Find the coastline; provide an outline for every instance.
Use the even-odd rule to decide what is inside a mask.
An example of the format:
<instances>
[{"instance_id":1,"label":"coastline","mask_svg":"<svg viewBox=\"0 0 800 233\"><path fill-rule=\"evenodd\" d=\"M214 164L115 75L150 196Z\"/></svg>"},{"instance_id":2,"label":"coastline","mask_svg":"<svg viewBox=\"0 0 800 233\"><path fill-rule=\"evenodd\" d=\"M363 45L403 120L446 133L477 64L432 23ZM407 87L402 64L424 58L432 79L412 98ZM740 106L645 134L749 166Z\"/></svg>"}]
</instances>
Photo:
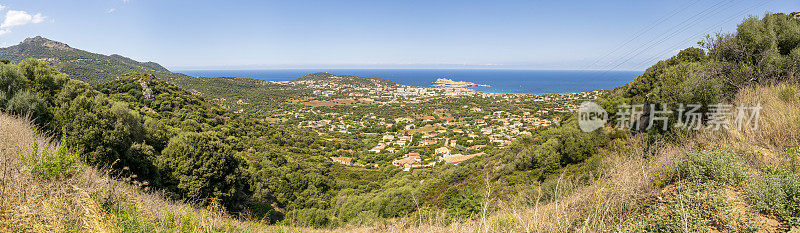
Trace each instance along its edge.
<instances>
[{"instance_id":1,"label":"coastline","mask_svg":"<svg viewBox=\"0 0 800 233\"><path fill-rule=\"evenodd\" d=\"M577 70L556 71L550 70L489 70L471 69L455 70L401 69L359 69L355 70L337 69L272 69L268 70L178 70L174 71L195 77L231 77L257 79L267 81L289 81L308 74L318 72L327 72L332 74L353 75L362 77L379 78L390 80L401 85L417 87L435 87L436 80L445 77L454 77L454 83L484 85L486 86L460 86L456 88L466 88L480 93L501 94L538 95L558 94L558 95L578 93L596 90L610 90L623 85L640 75L641 71L616 71L612 72Z\"/></svg>"}]
</instances>

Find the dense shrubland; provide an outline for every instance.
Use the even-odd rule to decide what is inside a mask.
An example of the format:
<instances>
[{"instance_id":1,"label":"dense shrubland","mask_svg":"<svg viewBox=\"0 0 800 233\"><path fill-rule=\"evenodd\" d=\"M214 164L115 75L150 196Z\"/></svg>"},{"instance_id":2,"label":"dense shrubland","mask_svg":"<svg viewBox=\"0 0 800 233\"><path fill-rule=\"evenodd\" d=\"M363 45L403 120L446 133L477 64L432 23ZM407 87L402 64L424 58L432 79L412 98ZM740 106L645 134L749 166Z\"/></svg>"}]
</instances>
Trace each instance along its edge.
<instances>
[{"instance_id":1,"label":"dense shrubland","mask_svg":"<svg viewBox=\"0 0 800 233\"><path fill-rule=\"evenodd\" d=\"M276 127L233 114L169 84L147 75L134 75L122 77L115 83L108 83L99 91L83 82L68 78L41 61L26 60L17 65L2 65L4 88L3 108L13 114L30 114L42 128L62 137L64 144L80 155L83 163L98 167L110 167L115 174L131 177L131 183L145 184L152 189L166 189L169 194L201 204L217 199L233 212L246 211L250 205L269 206L273 203L280 208L294 204L294 200L304 200L326 193L331 179L318 179L313 176L325 177L329 163L320 155L348 146L314 138L311 133ZM140 81L149 81L154 98L142 98ZM282 169L284 172L272 172L270 179L253 179L250 175L273 169ZM306 205L326 209L327 202L317 202ZM275 211L271 208L261 208L260 216ZM273 189L284 184L287 188ZM249 163L259 163L251 167ZM306 189L314 192L301 192Z\"/></svg>"},{"instance_id":2,"label":"dense shrubland","mask_svg":"<svg viewBox=\"0 0 800 233\"><path fill-rule=\"evenodd\" d=\"M17 65L2 65L9 75L2 76L4 83L8 83L11 97L6 109L15 114L30 114L42 128L61 136L65 145L80 155L80 161L90 166L111 168L112 174L128 177L129 183L146 186L150 190L164 190L169 197L188 200L199 205L205 205L217 199L228 211L274 223L283 220L293 224L311 224L315 226L337 225L357 218L373 220L377 218L401 217L416 210L419 205L425 205L422 192L432 192L442 196L437 205L446 207L454 188L445 194L438 193L444 184L461 181L465 175L448 176L444 179L430 181L424 185L430 191L413 184L419 180L407 174L400 174L394 169L352 171L348 168L334 166L325 158L341 150L353 149L351 144L321 139L311 131L274 125L233 113L153 76L144 74L129 74L107 83L94 87L67 77L40 61L27 60ZM328 174L337 170L350 174L375 173L374 179L349 179ZM413 189L420 201L415 204L408 191ZM430 171L425 175L437 179L439 171ZM466 165L448 169L465 170Z\"/></svg>"},{"instance_id":3,"label":"dense shrubland","mask_svg":"<svg viewBox=\"0 0 800 233\"><path fill-rule=\"evenodd\" d=\"M612 122L606 128L587 133L580 130L575 116L565 116L562 124L545 128L501 151L459 164L402 172L389 167L376 170L333 165L326 157L354 146L322 139L314 132L277 125L235 114L152 75L137 73L125 75L96 87L66 77L43 62L28 59L16 65L0 65L0 107L10 114L30 114L40 128L61 136L62 144L74 151L83 165L111 168L112 174L131 184L165 192L170 198L190 200L198 206L215 206L220 202L229 213L269 223L316 227L389 226L421 231L481 228L496 231L518 231L633 230L647 232L676 232L716 230L747 233L759 228L789 229L800 226L800 203L797 188L800 138L800 89L797 84L800 65L800 20L784 14L772 14L759 18L747 18L733 34L711 35L696 48L684 49L675 56L651 66L635 80L598 100L614 118L619 104L663 103L673 110L681 103L707 105L721 103L763 106L759 130L739 129L687 131L671 127L637 131L615 129ZM115 213L138 213L143 207L127 207L114 201ZM44 171L62 170L60 166L28 164L47 167ZM58 159L68 164L69 158L56 154Z\"/></svg>"}]
</instances>

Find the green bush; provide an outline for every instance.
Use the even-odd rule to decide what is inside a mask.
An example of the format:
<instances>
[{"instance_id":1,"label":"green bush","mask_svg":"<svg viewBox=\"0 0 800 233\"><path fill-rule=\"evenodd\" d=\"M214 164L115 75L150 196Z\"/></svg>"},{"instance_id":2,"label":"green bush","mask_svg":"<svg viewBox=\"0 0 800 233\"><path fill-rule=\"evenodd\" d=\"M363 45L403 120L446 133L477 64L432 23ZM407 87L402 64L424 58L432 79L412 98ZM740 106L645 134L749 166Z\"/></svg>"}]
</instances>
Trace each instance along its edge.
<instances>
[{"instance_id":1,"label":"green bush","mask_svg":"<svg viewBox=\"0 0 800 233\"><path fill-rule=\"evenodd\" d=\"M669 208L664 211L658 212L641 220L638 232L672 232L676 233L689 232L708 232L714 229L724 232L756 232L758 229L758 225L753 216L746 213L737 212L731 208L732 203L726 200L719 190L689 189L684 189L678 196L677 200L668 200Z\"/></svg>"},{"instance_id":2,"label":"green bush","mask_svg":"<svg viewBox=\"0 0 800 233\"><path fill-rule=\"evenodd\" d=\"M207 204L207 198L220 198L228 208L238 209L236 205L243 197L247 180L241 168L243 161L232 152L230 146L226 145L212 132L202 133L183 133L171 139L156 163L161 170L161 174L166 176L163 181L170 189L184 198L198 201L202 204Z\"/></svg>"},{"instance_id":3,"label":"green bush","mask_svg":"<svg viewBox=\"0 0 800 233\"><path fill-rule=\"evenodd\" d=\"M406 186L399 188L390 188L380 192L373 198L370 204L373 211L379 214L379 216L386 218L393 217L399 217L409 213L416 209L416 204L414 201L414 196L415 190L411 187Z\"/></svg>"},{"instance_id":4,"label":"green bush","mask_svg":"<svg viewBox=\"0 0 800 233\"><path fill-rule=\"evenodd\" d=\"M699 104L706 106L719 103L725 91L721 80L704 77L699 75L695 75L679 84L680 90L678 94L678 98L676 102L688 104Z\"/></svg>"},{"instance_id":5,"label":"green bush","mask_svg":"<svg viewBox=\"0 0 800 233\"><path fill-rule=\"evenodd\" d=\"M40 148L38 139L34 138L34 142L30 151L25 158L26 165L29 166L31 172L34 177L38 179L49 180L68 178L74 175L79 169L76 156L68 153L66 146L63 140L59 145L55 154L51 153L48 148Z\"/></svg>"},{"instance_id":6,"label":"green bush","mask_svg":"<svg viewBox=\"0 0 800 233\"><path fill-rule=\"evenodd\" d=\"M452 196L450 197L448 205L448 211L456 217L460 219L463 219L475 217L481 212L484 199L479 193L467 191L468 190L453 190L455 191L448 196Z\"/></svg>"},{"instance_id":7,"label":"green bush","mask_svg":"<svg viewBox=\"0 0 800 233\"><path fill-rule=\"evenodd\" d=\"M44 123L49 121L49 113L43 100L37 95L29 91L26 90L15 93L12 98L8 100L7 105L7 109L13 114L24 115L28 114L32 118L36 119L36 123Z\"/></svg>"},{"instance_id":8,"label":"green bush","mask_svg":"<svg viewBox=\"0 0 800 233\"><path fill-rule=\"evenodd\" d=\"M609 140L609 136L600 130L592 132L583 132L578 128L577 117L569 117L560 126L547 128L539 132L531 138L523 138L504 151L503 158L508 165L505 169L506 174L515 171L533 171L540 174L540 179L564 166L581 163L592 156L598 148L605 146Z\"/></svg>"},{"instance_id":9,"label":"green bush","mask_svg":"<svg viewBox=\"0 0 800 233\"><path fill-rule=\"evenodd\" d=\"M322 227L326 226L332 222L328 215L328 211L322 209L312 208L308 208L306 209L302 209L290 211L286 216L286 218L283 223L296 226L315 227Z\"/></svg>"},{"instance_id":10,"label":"green bush","mask_svg":"<svg viewBox=\"0 0 800 233\"><path fill-rule=\"evenodd\" d=\"M125 104L113 101L95 92L85 92L70 101L62 104L55 113L56 122L59 126L63 126L66 137L66 141L70 147L84 156L86 162L91 165L107 166L124 159L126 154L134 142L141 142L145 131L140 122L140 116L135 112L128 110Z\"/></svg>"},{"instance_id":11,"label":"green bush","mask_svg":"<svg viewBox=\"0 0 800 233\"><path fill-rule=\"evenodd\" d=\"M789 169L797 174L800 170L800 146L795 147L786 149L786 153L783 155L789 159Z\"/></svg>"},{"instance_id":12,"label":"green bush","mask_svg":"<svg viewBox=\"0 0 800 233\"><path fill-rule=\"evenodd\" d=\"M779 218L787 229L793 226L800 226L800 177L798 174L784 170L773 170L752 182L747 191L747 196L749 201L755 209L762 213L766 214L773 215Z\"/></svg>"},{"instance_id":13,"label":"green bush","mask_svg":"<svg viewBox=\"0 0 800 233\"><path fill-rule=\"evenodd\" d=\"M687 62L697 62L704 61L706 58L705 52L703 49L691 47L681 50L676 56L679 60Z\"/></svg>"},{"instance_id":14,"label":"green bush","mask_svg":"<svg viewBox=\"0 0 800 233\"><path fill-rule=\"evenodd\" d=\"M737 156L728 152L716 151L691 152L687 153L684 160L679 163L678 168L679 176L686 179L691 182L698 183L702 183L715 182L719 184L739 186L748 176L744 164Z\"/></svg>"},{"instance_id":15,"label":"green bush","mask_svg":"<svg viewBox=\"0 0 800 233\"><path fill-rule=\"evenodd\" d=\"M9 97L7 94L4 90L0 89L0 110L4 109L8 101Z\"/></svg>"},{"instance_id":16,"label":"green bush","mask_svg":"<svg viewBox=\"0 0 800 233\"><path fill-rule=\"evenodd\" d=\"M50 66L45 62L34 59L26 59L18 64L19 70L29 82L29 88L43 98L48 102L52 102L59 90L68 80L67 75L59 72L54 68Z\"/></svg>"},{"instance_id":17,"label":"green bush","mask_svg":"<svg viewBox=\"0 0 800 233\"><path fill-rule=\"evenodd\" d=\"M146 182L144 186L160 187L160 174L157 167L154 165L156 160L156 153L153 147L146 144L136 142L138 143L133 143L128 152L124 154L121 165L128 168L127 171L131 174L123 174L133 178L136 177L135 181Z\"/></svg>"},{"instance_id":18,"label":"green bush","mask_svg":"<svg viewBox=\"0 0 800 233\"><path fill-rule=\"evenodd\" d=\"M0 67L0 91L4 91L8 95L10 95L6 97L10 98L10 96L17 92L17 91L27 89L27 83L28 81L15 66L2 64Z\"/></svg>"}]
</instances>

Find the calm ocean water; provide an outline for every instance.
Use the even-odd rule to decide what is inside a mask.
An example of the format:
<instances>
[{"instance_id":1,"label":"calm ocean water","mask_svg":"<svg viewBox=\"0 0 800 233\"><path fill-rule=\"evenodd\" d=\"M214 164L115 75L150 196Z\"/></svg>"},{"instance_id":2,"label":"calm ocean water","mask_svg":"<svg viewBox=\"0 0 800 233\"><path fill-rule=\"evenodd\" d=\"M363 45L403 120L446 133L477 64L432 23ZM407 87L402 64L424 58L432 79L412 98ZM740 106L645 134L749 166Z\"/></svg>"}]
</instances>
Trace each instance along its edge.
<instances>
[{"instance_id":1,"label":"calm ocean water","mask_svg":"<svg viewBox=\"0 0 800 233\"><path fill-rule=\"evenodd\" d=\"M192 70L174 71L188 75L199 77L227 77L252 78L270 81L287 81L308 74L318 72L326 72L339 75L354 75L358 76L388 79L400 84L415 86L431 86L434 81L439 78L446 78L458 81L466 81L478 84L490 85L490 87L473 87L476 91L492 93L513 93L536 94L571 93L602 89L609 90L631 81L639 75L642 71L583 71L539 70L465 69L282 69L280 70Z\"/></svg>"}]
</instances>

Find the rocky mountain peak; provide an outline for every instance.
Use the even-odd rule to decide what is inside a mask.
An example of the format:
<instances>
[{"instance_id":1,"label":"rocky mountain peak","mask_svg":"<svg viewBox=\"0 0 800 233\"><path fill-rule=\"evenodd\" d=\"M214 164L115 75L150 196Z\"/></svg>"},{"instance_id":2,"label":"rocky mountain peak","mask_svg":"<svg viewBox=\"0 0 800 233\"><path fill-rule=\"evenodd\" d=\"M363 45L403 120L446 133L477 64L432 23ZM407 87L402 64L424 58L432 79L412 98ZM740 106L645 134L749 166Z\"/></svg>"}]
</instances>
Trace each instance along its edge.
<instances>
[{"instance_id":1,"label":"rocky mountain peak","mask_svg":"<svg viewBox=\"0 0 800 233\"><path fill-rule=\"evenodd\" d=\"M40 36L38 36L31 38L27 38L22 42L19 44L32 44L39 45L50 48L61 49L72 49L67 44L60 42L51 40Z\"/></svg>"}]
</instances>

